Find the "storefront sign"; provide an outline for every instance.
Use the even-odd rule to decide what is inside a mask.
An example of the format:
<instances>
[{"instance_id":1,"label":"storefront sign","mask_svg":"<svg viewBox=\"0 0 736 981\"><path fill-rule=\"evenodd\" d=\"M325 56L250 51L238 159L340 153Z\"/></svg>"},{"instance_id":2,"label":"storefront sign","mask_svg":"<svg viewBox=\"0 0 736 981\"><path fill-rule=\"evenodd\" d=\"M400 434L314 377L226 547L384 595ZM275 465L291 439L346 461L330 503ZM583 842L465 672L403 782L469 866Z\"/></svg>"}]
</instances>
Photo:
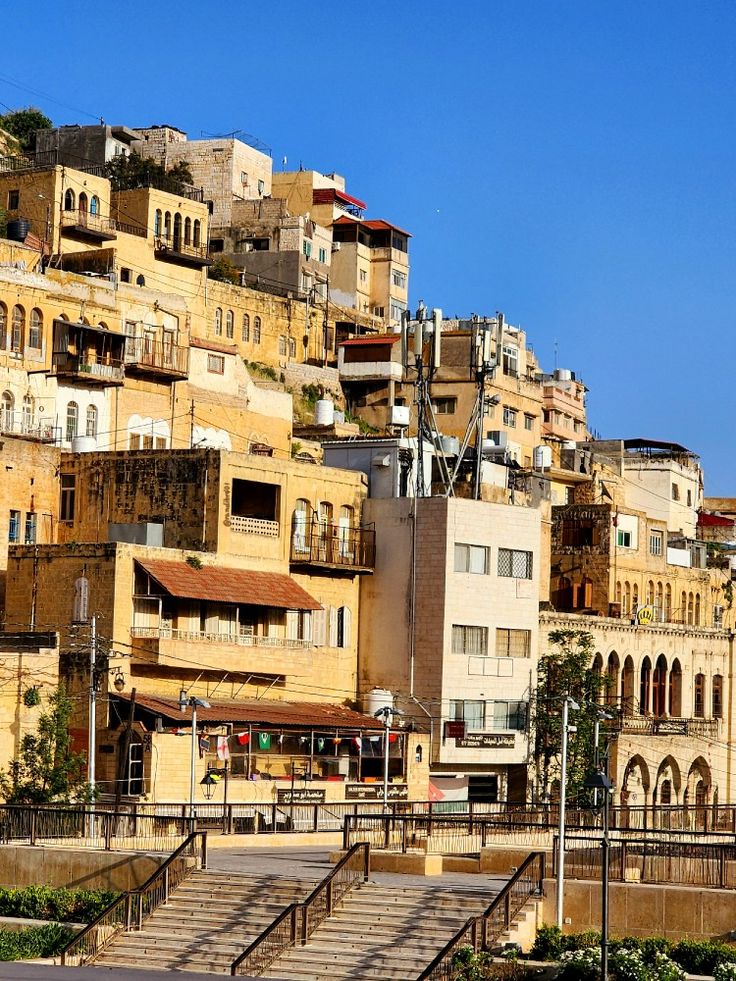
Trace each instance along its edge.
<instances>
[{"instance_id":1,"label":"storefront sign","mask_svg":"<svg viewBox=\"0 0 736 981\"><path fill-rule=\"evenodd\" d=\"M513 734L472 732L466 734L463 739L456 739L456 748L505 749L513 749L515 745L515 737Z\"/></svg>"},{"instance_id":2,"label":"storefront sign","mask_svg":"<svg viewBox=\"0 0 736 981\"><path fill-rule=\"evenodd\" d=\"M368 801L383 800L383 786L380 782L373 784L347 784L345 788L345 796L346 800L363 800ZM392 784L388 783L388 800L404 800L408 799L408 789L406 784Z\"/></svg>"},{"instance_id":3,"label":"storefront sign","mask_svg":"<svg viewBox=\"0 0 736 981\"><path fill-rule=\"evenodd\" d=\"M285 804L320 804L325 802L325 789L311 788L306 788L282 789L277 790L277 797L278 803Z\"/></svg>"},{"instance_id":4,"label":"storefront sign","mask_svg":"<svg viewBox=\"0 0 736 981\"><path fill-rule=\"evenodd\" d=\"M445 738L463 739L465 735L465 721L445 721Z\"/></svg>"}]
</instances>

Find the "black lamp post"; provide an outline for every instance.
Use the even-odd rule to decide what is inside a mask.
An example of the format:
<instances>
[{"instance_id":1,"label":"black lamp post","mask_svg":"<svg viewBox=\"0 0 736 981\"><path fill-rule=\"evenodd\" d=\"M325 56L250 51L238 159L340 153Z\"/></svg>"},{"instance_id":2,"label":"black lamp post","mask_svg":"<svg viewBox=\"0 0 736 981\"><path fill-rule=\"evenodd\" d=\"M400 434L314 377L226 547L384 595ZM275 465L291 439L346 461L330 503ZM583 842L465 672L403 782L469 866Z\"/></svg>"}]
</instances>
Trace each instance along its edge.
<instances>
[{"instance_id":1,"label":"black lamp post","mask_svg":"<svg viewBox=\"0 0 736 981\"><path fill-rule=\"evenodd\" d=\"M601 876L602 885L601 930L601 981L608 981L608 901L610 844L609 831L609 811L610 799L613 783L604 771L600 770L590 774L585 778L584 786L593 790L596 803L594 810L602 810L603 818L602 852L601 859L602 863ZM605 757L604 763L608 761Z\"/></svg>"},{"instance_id":2,"label":"black lamp post","mask_svg":"<svg viewBox=\"0 0 736 981\"><path fill-rule=\"evenodd\" d=\"M204 796L207 801L211 800L215 792L217 785L219 782L219 777L208 770L204 777L200 782Z\"/></svg>"}]
</instances>

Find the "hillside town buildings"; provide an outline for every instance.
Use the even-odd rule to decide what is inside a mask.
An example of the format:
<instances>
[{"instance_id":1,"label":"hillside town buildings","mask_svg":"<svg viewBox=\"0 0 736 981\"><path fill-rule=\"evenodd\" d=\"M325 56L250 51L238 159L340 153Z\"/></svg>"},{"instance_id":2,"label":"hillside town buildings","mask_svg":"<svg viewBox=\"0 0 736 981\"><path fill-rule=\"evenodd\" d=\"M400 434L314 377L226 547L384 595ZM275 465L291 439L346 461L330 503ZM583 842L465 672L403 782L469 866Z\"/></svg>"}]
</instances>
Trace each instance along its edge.
<instances>
[{"instance_id":1,"label":"hillside town buildings","mask_svg":"<svg viewBox=\"0 0 736 981\"><path fill-rule=\"evenodd\" d=\"M550 790L534 784L532 723L538 663L556 629L591 633L612 743L611 766L621 804L706 806L733 800L731 770L734 501L704 498L704 478L696 453L680 444L649 438L591 439L583 380L571 369L544 370L524 331L495 316L439 320L442 351L428 383L432 425L420 431L419 390L406 350L409 301L409 233L389 219L370 218L341 175L307 170L274 172L266 147L239 135L193 140L174 126L97 126L41 131L33 157L0 157L0 204L5 214L0 263L0 659L6 681L0 706L0 767L39 717L32 689L46 699L60 679L74 694L74 747L87 751L90 685L99 691L95 764L100 793L108 797L159 802L187 800L191 696L203 699L197 775L227 768L229 801L282 802L297 790L313 801L379 800L386 759L392 799L539 801ZM194 182L117 188L106 165L132 153L168 168L186 162ZM488 334L483 372L477 371L475 341L480 323ZM91 622L94 617L100 657L90 669ZM482 405L480 429L467 424Z\"/></svg>"}]
</instances>

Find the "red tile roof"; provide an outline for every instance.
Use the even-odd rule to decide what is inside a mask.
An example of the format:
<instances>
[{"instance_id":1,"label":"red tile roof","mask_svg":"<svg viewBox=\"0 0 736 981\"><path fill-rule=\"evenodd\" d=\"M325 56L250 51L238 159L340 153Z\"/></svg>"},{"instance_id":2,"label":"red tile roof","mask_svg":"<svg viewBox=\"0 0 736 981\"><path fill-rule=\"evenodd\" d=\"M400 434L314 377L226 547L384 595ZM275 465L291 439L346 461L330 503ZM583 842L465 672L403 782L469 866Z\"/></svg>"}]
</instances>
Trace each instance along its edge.
<instances>
[{"instance_id":1,"label":"red tile roof","mask_svg":"<svg viewBox=\"0 0 736 981\"><path fill-rule=\"evenodd\" d=\"M332 223L335 225L360 224L372 230L394 230L408 237L412 237L411 233L397 226L383 220L375 219L371 220L363 219L357 219L346 216L341 216Z\"/></svg>"},{"instance_id":2,"label":"red tile roof","mask_svg":"<svg viewBox=\"0 0 736 981\"><path fill-rule=\"evenodd\" d=\"M340 728L382 730L384 726L382 721L374 717L357 712L343 706L326 703L302 703L260 700L212 702L208 708L197 707L197 723L220 723L247 724L278 727L289 727ZM174 725L191 723L191 708L181 712L176 699L136 693L136 707L168 720ZM129 702L131 697L126 694L114 694L113 698Z\"/></svg>"},{"instance_id":3,"label":"red tile roof","mask_svg":"<svg viewBox=\"0 0 736 981\"><path fill-rule=\"evenodd\" d=\"M207 600L215 602L307 610L319 610L323 607L289 576L284 574L227 568L205 565L198 569L183 562L163 560L137 560L139 564L169 595L180 598Z\"/></svg>"}]
</instances>

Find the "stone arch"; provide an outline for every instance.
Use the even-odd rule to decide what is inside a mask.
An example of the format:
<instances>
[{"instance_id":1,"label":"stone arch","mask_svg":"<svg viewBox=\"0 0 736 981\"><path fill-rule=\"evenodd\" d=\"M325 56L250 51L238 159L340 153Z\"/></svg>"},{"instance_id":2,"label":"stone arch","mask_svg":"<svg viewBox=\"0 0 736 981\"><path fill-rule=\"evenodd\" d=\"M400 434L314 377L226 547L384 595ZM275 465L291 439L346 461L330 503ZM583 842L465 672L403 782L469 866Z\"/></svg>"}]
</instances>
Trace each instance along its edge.
<instances>
[{"instance_id":1,"label":"stone arch","mask_svg":"<svg viewBox=\"0 0 736 981\"><path fill-rule=\"evenodd\" d=\"M661 717L667 714L667 661L665 655L660 653L656 661L652 679L652 712L655 717Z\"/></svg>"},{"instance_id":2,"label":"stone arch","mask_svg":"<svg viewBox=\"0 0 736 981\"><path fill-rule=\"evenodd\" d=\"M662 807L676 804L681 795L682 781L679 765L672 755L668 755L661 762L658 768L653 795L655 806Z\"/></svg>"},{"instance_id":3,"label":"stone arch","mask_svg":"<svg viewBox=\"0 0 736 981\"><path fill-rule=\"evenodd\" d=\"M682 669L679 659L675 658L670 669L669 682L669 714L673 717L682 717Z\"/></svg>"},{"instance_id":4,"label":"stone arch","mask_svg":"<svg viewBox=\"0 0 736 981\"><path fill-rule=\"evenodd\" d=\"M620 801L622 810L621 819L621 827L642 827L644 811L649 797L651 786L651 779L648 765L641 755L635 754L627 762L621 782Z\"/></svg>"},{"instance_id":5,"label":"stone arch","mask_svg":"<svg viewBox=\"0 0 736 981\"><path fill-rule=\"evenodd\" d=\"M625 659L621 675L621 688L622 708L625 715L630 715L634 713L635 699L635 674L634 663L631 655L627 655Z\"/></svg>"},{"instance_id":6,"label":"stone arch","mask_svg":"<svg viewBox=\"0 0 736 981\"><path fill-rule=\"evenodd\" d=\"M605 701L609 704L614 705L618 703L618 698L619 694L618 687L618 681L620 669L620 660L617 652L613 649L608 656L606 664L605 689Z\"/></svg>"},{"instance_id":7,"label":"stone arch","mask_svg":"<svg viewBox=\"0 0 736 981\"><path fill-rule=\"evenodd\" d=\"M640 713L645 714L649 712L651 701L651 671L652 673L651 661L648 655L642 659L639 675L639 709Z\"/></svg>"}]
</instances>

